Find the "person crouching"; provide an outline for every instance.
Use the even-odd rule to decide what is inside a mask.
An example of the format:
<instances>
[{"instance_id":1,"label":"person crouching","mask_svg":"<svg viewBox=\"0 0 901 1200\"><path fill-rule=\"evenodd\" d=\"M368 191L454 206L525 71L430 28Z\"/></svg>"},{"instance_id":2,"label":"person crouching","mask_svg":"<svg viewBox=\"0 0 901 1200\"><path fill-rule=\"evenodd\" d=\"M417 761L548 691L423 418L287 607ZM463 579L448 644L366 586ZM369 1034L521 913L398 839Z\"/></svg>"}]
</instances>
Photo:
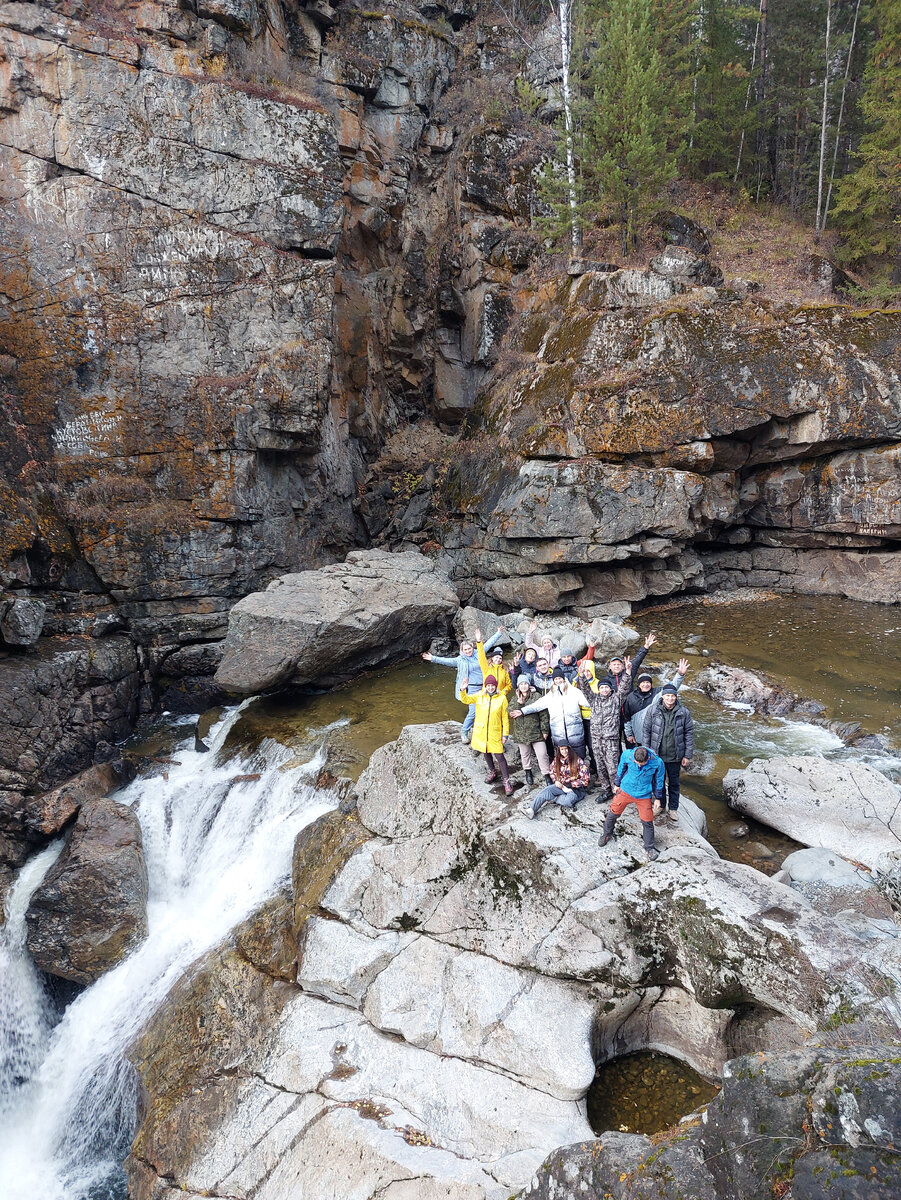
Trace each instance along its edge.
<instances>
[{"instance_id":1,"label":"person crouching","mask_svg":"<svg viewBox=\"0 0 901 1200\"><path fill-rule=\"evenodd\" d=\"M483 688L474 695L467 694L466 684L460 689L459 698L465 704L475 705L475 720L472 733L471 746L476 752L484 754L489 770L485 781L492 784L501 774L505 795L512 795L513 788L503 747L510 734L507 698L498 692L498 684L495 676L490 674L485 678Z\"/></svg>"},{"instance_id":2,"label":"person crouching","mask_svg":"<svg viewBox=\"0 0 901 1200\"><path fill-rule=\"evenodd\" d=\"M552 782L535 796L528 815L533 820L546 803L555 803L562 807L573 808L583 799L589 782L589 774L587 765L583 759L566 745L560 745L556 750L550 771Z\"/></svg>"},{"instance_id":3,"label":"person crouching","mask_svg":"<svg viewBox=\"0 0 901 1200\"><path fill-rule=\"evenodd\" d=\"M663 796L664 765L662 760L645 746L625 750L620 759L616 779L617 791L610 804L599 843L601 847L606 846L612 836L616 820L630 803L635 803L642 823L644 848L648 859L653 861L660 856L655 846L653 799L661 800Z\"/></svg>"}]
</instances>

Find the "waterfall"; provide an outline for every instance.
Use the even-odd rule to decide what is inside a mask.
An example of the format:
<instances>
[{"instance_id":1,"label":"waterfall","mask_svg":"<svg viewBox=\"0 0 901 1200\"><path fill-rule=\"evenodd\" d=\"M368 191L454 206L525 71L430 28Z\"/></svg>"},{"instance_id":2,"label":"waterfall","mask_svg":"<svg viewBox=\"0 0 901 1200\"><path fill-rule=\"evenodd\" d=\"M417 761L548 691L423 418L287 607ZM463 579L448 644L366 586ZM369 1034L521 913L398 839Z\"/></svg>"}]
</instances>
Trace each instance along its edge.
<instances>
[{"instance_id":1,"label":"waterfall","mask_svg":"<svg viewBox=\"0 0 901 1200\"><path fill-rule=\"evenodd\" d=\"M178 747L167 775L138 779L116 798L133 807L141 823L149 881L148 937L129 957L85 990L69 1006L55 1027L38 977L24 949L24 914L30 897L60 847L43 852L25 867L11 894L0 959L0 1173L5 1200L78 1200L123 1194L121 1164L134 1132L136 1093L134 1073L125 1055L131 1043L182 973L265 900L289 874L294 840L300 829L334 806L334 796L310 785L323 757L298 767L290 763L292 752L267 737L251 755L229 757L222 746L241 709L233 709L212 733L210 754L194 752L192 740Z\"/></svg>"}]
</instances>

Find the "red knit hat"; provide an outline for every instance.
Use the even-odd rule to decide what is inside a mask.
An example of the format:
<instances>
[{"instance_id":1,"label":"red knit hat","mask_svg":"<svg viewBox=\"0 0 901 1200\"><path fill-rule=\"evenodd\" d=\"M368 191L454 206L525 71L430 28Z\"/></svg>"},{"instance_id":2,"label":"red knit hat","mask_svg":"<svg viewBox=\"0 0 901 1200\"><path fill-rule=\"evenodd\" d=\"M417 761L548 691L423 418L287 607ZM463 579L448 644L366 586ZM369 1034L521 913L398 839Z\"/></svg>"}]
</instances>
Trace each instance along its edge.
<instances>
[{"instance_id":1,"label":"red knit hat","mask_svg":"<svg viewBox=\"0 0 901 1200\"><path fill-rule=\"evenodd\" d=\"M490 674L485 678L485 686L492 685L497 686L497 679L494 675Z\"/></svg>"}]
</instances>

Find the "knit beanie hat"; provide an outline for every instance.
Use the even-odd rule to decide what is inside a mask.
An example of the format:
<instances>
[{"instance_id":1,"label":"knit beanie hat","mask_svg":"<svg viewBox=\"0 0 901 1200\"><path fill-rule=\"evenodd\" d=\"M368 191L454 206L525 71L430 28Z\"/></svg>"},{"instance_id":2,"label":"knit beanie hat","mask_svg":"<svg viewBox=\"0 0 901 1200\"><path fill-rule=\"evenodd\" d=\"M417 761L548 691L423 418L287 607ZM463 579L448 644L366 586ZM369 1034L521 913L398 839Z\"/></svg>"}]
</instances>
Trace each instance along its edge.
<instances>
[{"instance_id":1,"label":"knit beanie hat","mask_svg":"<svg viewBox=\"0 0 901 1200\"><path fill-rule=\"evenodd\" d=\"M484 681L486 686L491 685L497 686L497 678L493 674L489 674Z\"/></svg>"},{"instance_id":2,"label":"knit beanie hat","mask_svg":"<svg viewBox=\"0 0 901 1200\"><path fill-rule=\"evenodd\" d=\"M615 690L615 682L608 677L606 677L598 681L598 687L607 687L611 692Z\"/></svg>"},{"instance_id":3,"label":"knit beanie hat","mask_svg":"<svg viewBox=\"0 0 901 1200\"><path fill-rule=\"evenodd\" d=\"M678 690L673 684L669 683L663 686L661 690L661 694L665 695L669 694L676 695L678 694Z\"/></svg>"},{"instance_id":4,"label":"knit beanie hat","mask_svg":"<svg viewBox=\"0 0 901 1200\"><path fill-rule=\"evenodd\" d=\"M653 681L652 676L647 673L642 673L637 676L636 682L636 686L641 683L645 681L652 683Z\"/></svg>"},{"instance_id":5,"label":"knit beanie hat","mask_svg":"<svg viewBox=\"0 0 901 1200\"><path fill-rule=\"evenodd\" d=\"M558 666L554 668L552 677L555 679L557 678L566 679L565 672Z\"/></svg>"}]
</instances>

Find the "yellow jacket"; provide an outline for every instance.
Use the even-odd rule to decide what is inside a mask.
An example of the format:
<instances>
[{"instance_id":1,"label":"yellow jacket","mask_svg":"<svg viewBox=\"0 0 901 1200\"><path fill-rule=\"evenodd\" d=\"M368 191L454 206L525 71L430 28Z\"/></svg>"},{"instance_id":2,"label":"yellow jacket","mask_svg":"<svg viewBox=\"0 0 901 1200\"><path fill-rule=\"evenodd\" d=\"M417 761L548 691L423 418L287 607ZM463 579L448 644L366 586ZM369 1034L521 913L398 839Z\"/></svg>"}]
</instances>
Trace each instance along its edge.
<instances>
[{"instance_id":1,"label":"yellow jacket","mask_svg":"<svg viewBox=\"0 0 901 1200\"><path fill-rule=\"evenodd\" d=\"M513 684L510 674L504 666L494 667L487 659L482 642L478 642L476 646L478 659L483 675L483 681L492 673L497 680L498 692L509 698L513 691Z\"/></svg>"},{"instance_id":2,"label":"yellow jacket","mask_svg":"<svg viewBox=\"0 0 901 1200\"><path fill-rule=\"evenodd\" d=\"M484 688L474 696L470 696L462 689L458 696L463 703L476 705L476 714L471 740L471 747L478 752L498 754L503 752L503 737L508 735L510 730L507 699L500 691L491 695Z\"/></svg>"},{"instance_id":3,"label":"yellow jacket","mask_svg":"<svg viewBox=\"0 0 901 1200\"><path fill-rule=\"evenodd\" d=\"M575 685L584 693L586 688L590 688L593 693L598 693L598 684L594 664L591 660L585 660L584 658L580 664L580 673L576 678ZM591 708L587 701L581 705L581 713L584 720L591 720ZM585 676L581 674L583 668L587 669L588 678L586 683Z\"/></svg>"}]
</instances>

